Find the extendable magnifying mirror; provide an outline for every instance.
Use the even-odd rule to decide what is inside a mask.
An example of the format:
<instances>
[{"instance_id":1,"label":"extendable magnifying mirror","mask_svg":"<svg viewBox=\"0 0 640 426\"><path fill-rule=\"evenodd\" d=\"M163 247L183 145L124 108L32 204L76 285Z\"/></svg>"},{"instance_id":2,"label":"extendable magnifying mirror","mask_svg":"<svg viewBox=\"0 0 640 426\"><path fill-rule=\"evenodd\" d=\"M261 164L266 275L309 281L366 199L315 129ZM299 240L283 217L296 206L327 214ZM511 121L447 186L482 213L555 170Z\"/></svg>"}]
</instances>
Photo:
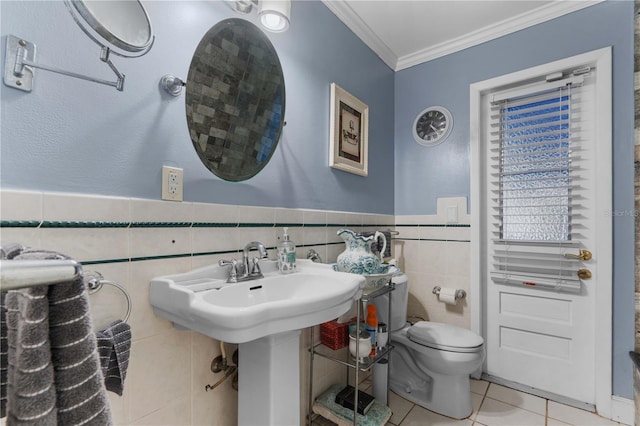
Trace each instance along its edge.
<instances>
[{"instance_id":1,"label":"extendable magnifying mirror","mask_svg":"<svg viewBox=\"0 0 640 426\"><path fill-rule=\"evenodd\" d=\"M104 48L107 43L122 50L119 54L115 49L112 53L128 57L142 56L151 48L154 38L148 14L139 0L119 1L100 1L64 0L74 19L85 33L98 44ZM98 34L104 42L98 40L92 31Z\"/></svg>"},{"instance_id":2,"label":"extendable magnifying mirror","mask_svg":"<svg viewBox=\"0 0 640 426\"><path fill-rule=\"evenodd\" d=\"M34 75L34 68L36 68L115 87L118 91L123 91L125 76L115 67L109 56L113 54L124 57L138 57L147 53L152 47L154 40L153 30L146 10L139 0L113 1L65 0L64 3L75 21L87 36L102 48L100 57L101 61L107 63L117 77L117 81L110 81L99 79L54 67L35 63L35 44L10 34L7 37L4 82L7 86L29 92L31 91Z\"/></svg>"}]
</instances>

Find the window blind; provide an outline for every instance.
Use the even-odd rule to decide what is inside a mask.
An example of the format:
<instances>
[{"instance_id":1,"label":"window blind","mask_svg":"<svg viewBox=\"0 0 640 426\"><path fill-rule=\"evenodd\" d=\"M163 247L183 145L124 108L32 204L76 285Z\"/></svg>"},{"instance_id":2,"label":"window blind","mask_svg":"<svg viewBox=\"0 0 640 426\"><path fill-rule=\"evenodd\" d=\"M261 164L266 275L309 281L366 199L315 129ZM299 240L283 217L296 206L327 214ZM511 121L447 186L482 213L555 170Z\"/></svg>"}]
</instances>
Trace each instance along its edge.
<instances>
[{"instance_id":1,"label":"window blind","mask_svg":"<svg viewBox=\"0 0 640 426\"><path fill-rule=\"evenodd\" d=\"M539 84L532 87L518 88L509 92L493 96L489 113L491 180L490 185L492 196L490 203L493 211L492 265L491 276L495 283L579 291L581 284L576 272L580 261L565 256L578 253L580 246L581 213L580 203L580 148L576 130L580 125L579 100L576 104L576 92L580 86L582 78L572 77L566 80Z\"/></svg>"}]
</instances>

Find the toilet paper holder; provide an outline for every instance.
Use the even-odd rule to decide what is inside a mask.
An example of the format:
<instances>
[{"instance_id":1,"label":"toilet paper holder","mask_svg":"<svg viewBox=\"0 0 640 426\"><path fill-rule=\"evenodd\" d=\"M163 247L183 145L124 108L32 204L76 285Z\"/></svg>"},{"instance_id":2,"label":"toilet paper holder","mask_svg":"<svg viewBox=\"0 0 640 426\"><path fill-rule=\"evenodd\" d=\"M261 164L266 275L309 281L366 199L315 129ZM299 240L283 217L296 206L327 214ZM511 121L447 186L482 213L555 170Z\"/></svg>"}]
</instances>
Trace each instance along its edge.
<instances>
[{"instance_id":1,"label":"toilet paper holder","mask_svg":"<svg viewBox=\"0 0 640 426\"><path fill-rule=\"evenodd\" d=\"M466 291L462 289L457 289L455 293L455 300L460 300L465 298L466 296ZM440 286L434 286L433 290L432 291L433 294L438 295L440 294L441 288Z\"/></svg>"}]
</instances>

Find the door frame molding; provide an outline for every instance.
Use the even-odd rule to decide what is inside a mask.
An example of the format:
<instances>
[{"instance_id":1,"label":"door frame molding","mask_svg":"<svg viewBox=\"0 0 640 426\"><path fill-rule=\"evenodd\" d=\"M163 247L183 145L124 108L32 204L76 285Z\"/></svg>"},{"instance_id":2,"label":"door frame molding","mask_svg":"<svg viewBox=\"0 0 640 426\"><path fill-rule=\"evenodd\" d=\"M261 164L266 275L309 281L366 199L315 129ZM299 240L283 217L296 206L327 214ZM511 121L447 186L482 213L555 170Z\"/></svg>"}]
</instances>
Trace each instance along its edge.
<instances>
[{"instance_id":1,"label":"door frame molding","mask_svg":"<svg viewBox=\"0 0 640 426\"><path fill-rule=\"evenodd\" d=\"M486 215L486 204L482 195L486 186L484 179L484 155L480 145L482 138L482 112L481 101L484 94L497 88L549 74L558 70L589 64L593 64L597 68L596 89L596 114L600 119L596 128L596 172L598 177L595 190L598 200L608 201L597 204L595 217L599 256L598 263L598 285L595 296L596 308L599 314L595 326L595 370L593 374L595 381L595 403L598 414L611 419L612 411L612 281L613 277L612 260L612 192L612 47L607 47L471 84L470 89L470 164L471 189L470 193L471 215L471 272L470 293L475 296L470 300L471 316L471 329L484 337L486 333L484 320L486 292L481 285L487 266L480 263L483 244L487 236L486 229L480 229Z\"/></svg>"}]
</instances>

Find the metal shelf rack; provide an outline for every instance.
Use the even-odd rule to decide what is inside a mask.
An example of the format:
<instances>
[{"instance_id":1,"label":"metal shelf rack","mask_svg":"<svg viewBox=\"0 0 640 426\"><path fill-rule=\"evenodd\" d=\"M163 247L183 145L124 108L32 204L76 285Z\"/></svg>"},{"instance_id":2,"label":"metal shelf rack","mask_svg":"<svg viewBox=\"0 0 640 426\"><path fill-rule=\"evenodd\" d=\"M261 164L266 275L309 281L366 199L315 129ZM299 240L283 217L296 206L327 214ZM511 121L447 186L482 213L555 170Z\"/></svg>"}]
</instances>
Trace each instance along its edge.
<instances>
[{"instance_id":1,"label":"metal shelf rack","mask_svg":"<svg viewBox=\"0 0 640 426\"><path fill-rule=\"evenodd\" d=\"M311 426L314 417L313 412L313 376L314 360L315 356L319 356L346 366L347 370L347 383L349 378L349 369L354 369L355 372L354 377L355 399L357 402L359 386L359 372L368 370L376 363L387 357L394 348L390 336L387 344L383 349L378 349L374 357L364 357L363 362L356 361L360 359L358 351L355 359L350 355L348 347L334 350L320 343L315 344L315 330L312 326L310 339L312 347L309 349L310 355L310 377L307 425ZM361 297L357 300L356 319L357 325L363 319L361 306L363 302L368 302L383 295L388 294L388 313L387 324L390 324L391 316L391 292L395 289L395 285L389 277L389 281L385 286L368 291L364 291ZM354 410L353 422L354 426L357 426L357 416ZM356 326L357 334L357 339L359 339L360 328ZM387 402L389 399L387 385Z\"/></svg>"}]
</instances>

